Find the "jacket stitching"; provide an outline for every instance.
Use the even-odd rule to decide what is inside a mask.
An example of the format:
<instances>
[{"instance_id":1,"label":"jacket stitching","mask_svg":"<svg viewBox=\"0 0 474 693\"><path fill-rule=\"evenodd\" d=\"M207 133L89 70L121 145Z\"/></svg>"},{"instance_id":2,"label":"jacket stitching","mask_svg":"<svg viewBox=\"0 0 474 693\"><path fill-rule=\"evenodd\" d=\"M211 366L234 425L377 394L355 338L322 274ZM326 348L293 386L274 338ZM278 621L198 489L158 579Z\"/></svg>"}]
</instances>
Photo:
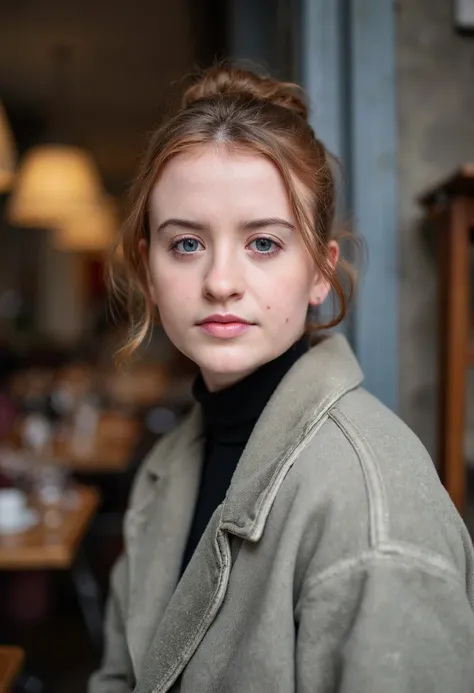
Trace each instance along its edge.
<instances>
[{"instance_id":1,"label":"jacket stitching","mask_svg":"<svg viewBox=\"0 0 474 693\"><path fill-rule=\"evenodd\" d=\"M313 438L327 419L327 415L322 417L317 417L314 422L314 426L307 431L300 439L298 443L282 465L278 469L267 492L262 500L261 504L251 528L250 535L260 536L260 531L265 522L269 510L277 494L286 475L295 462L303 451L309 444Z\"/></svg>"},{"instance_id":2,"label":"jacket stitching","mask_svg":"<svg viewBox=\"0 0 474 693\"><path fill-rule=\"evenodd\" d=\"M342 394L351 390L359 384L359 379L356 378L351 381L340 386L326 395L319 404L316 410L304 427L302 434L277 466L277 468L266 489L262 494L256 508L255 518L251 524L249 532L249 538L258 537L259 533L254 531L258 524L260 529L262 521L261 512L265 511L262 518L266 517L265 512L271 504L276 496L283 480L286 474L288 462L294 463L294 459L295 453L299 452L298 448L304 449L311 438L320 428L318 424L325 421L324 416L328 407L328 403L335 404L339 399ZM245 529L245 524L239 524L235 522L226 521L224 525L226 529L236 528L240 530Z\"/></svg>"},{"instance_id":3,"label":"jacket stitching","mask_svg":"<svg viewBox=\"0 0 474 693\"><path fill-rule=\"evenodd\" d=\"M358 556L341 560L327 568L308 580L298 601L295 611L300 610L305 601L310 597L309 593L314 589L320 588L328 582L348 575L353 571L357 571L371 563L382 561L388 563L394 563L399 566L411 569L415 568L437 577L445 579L456 587L465 589L465 585L456 569L442 556L407 544L401 545L395 542L382 543L376 548L361 552Z\"/></svg>"},{"instance_id":4,"label":"jacket stitching","mask_svg":"<svg viewBox=\"0 0 474 693\"><path fill-rule=\"evenodd\" d=\"M348 384L345 383L326 395L320 403L313 415L307 422L301 435L296 444L278 467L257 508L256 516L251 528L252 533L259 520L259 515L261 510L268 507L274 499L279 489L284 478L285 474L280 474L290 460L294 462L293 457L299 451L298 449L301 445L301 450L305 448L307 444L320 428L318 424L324 423L326 410L331 408L331 403L335 404L343 393L348 391L358 384L359 380L355 379ZM280 483L276 483L280 475Z\"/></svg>"},{"instance_id":5,"label":"jacket stitching","mask_svg":"<svg viewBox=\"0 0 474 693\"><path fill-rule=\"evenodd\" d=\"M359 460L367 488L370 522L370 542L372 547L376 547L380 542L387 541L389 534L388 527L389 523L388 508L384 484L377 465L375 455L367 439L353 421L339 408L335 408L330 414L331 419L335 422L354 450Z\"/></svg>"}]
</instances>

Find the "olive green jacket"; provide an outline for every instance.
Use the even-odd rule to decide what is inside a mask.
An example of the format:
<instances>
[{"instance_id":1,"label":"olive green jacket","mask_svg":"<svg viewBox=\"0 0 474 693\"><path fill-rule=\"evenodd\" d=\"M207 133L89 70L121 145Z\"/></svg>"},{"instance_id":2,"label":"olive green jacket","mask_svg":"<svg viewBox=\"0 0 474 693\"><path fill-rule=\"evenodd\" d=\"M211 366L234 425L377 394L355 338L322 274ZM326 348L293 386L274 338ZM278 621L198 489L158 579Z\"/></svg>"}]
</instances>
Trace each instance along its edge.
<instances>
[{"instance_id":1,"label":"olive green jacket","mask_svg":"<svg viewBox=\"0 0 474 693\"><path fill-rule=\"evenodd\" d=\"M124 524L125 551L113 573L106 628L106 649L100 670L91 679L89 693L307 693L471 693L474 689L474 616L473 551L468 532L439 481L431 460L418 439L397 417L361 387L362 373L344 337L335 335L322 341L301 358L283 379L260 418L240 460L223 505L218 506L180 582L178 576L198 490L202 452L202 422L199 408L158 444L141 467Z\"/></svg>"}]
</instances>

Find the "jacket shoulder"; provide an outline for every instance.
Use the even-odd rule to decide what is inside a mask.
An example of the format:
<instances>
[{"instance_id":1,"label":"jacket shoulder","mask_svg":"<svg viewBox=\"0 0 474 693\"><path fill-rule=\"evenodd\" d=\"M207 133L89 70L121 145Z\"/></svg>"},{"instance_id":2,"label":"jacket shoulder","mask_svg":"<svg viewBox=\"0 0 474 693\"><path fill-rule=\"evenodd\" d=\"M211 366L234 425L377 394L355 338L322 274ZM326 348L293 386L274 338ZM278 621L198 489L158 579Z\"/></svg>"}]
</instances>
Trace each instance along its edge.
<instances>
[{"instance_id":1,"label":"jacket shoulder","mask_svg":"<svg viewBox=\"0 0 474 693\"><path fill-rule=\"evenodd\" d=\"M313 514L312 528L318 527L318 551L325 559L323 548L327 543L327 561L342 560L362 552L392 546L421 553L426 557L438 556L463 574L472 571L472 544L465 526L440 482L435 466L422 443L400 418L361 387L343 396L329 411L327 420L303 452L291 472L301 502Z\"/></svg>"}]
</instances>

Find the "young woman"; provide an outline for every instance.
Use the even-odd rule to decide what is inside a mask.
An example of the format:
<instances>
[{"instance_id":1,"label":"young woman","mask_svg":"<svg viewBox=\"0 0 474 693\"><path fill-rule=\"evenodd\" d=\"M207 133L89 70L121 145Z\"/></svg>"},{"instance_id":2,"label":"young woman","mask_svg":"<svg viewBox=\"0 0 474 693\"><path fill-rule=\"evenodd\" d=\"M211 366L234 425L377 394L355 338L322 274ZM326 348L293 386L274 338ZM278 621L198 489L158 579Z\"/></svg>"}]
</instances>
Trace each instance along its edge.
<instances>
[{"instance_id":1,"label":"young woman","mask_svg":"<svg viewBox=\"0 0 474 693\"><path fill-rule=\"evenodd\" d=\"M329 155L306 121L306 109L294 87L234 69L215 68L187 91L180 111L155 134L136 182L131 216L123 232L122 247L134 307L141 295L143 308L126 349L132 351L143 341L157 314L172 343L201 369L193 390L197 403L189 417L155 447L139 471L124 524L125 550L113 573L106 628L106 646L102 667L91 679L90 693L218 693L429 693L466 693L474 691L473 547L466 529L440 483L429 456L412 431L362 387L362 373L345 339L339 335L323 337L310 349L306 338L308 307L322 303L331 291L338 297L343 319L345 308L338 244L331 238L335 188Z\"/></svg>"}]
</instances>

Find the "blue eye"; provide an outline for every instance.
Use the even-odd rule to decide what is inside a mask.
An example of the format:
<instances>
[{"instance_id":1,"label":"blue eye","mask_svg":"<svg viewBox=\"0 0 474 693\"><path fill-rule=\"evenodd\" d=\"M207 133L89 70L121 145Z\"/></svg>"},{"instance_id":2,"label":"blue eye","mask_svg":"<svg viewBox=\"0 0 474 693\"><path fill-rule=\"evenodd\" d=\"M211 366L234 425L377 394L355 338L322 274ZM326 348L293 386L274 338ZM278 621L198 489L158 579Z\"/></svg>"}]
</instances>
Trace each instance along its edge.
<instances>
[{"instance_id":1,"label":"blue eye","mask_svg":"<svg viewBox=\"0 0 474 693\"><path fill-rule=\"evenodd\" d=\"M192 238L184 238L179 241L173 245L172 249L182 254L192 254L199 250L200 246L201 246L200 242L196 239Z\"/></svg>"},{"instance_id":2,"label":"blue eye","mask_svg":"<svg viewBox=\"0 0 474 693\"><path fill-rule=\"evenodd\" d=\"M258 253L261 254L271 254L278 251L279 247L277 243L271 239L266 237L262 237L254 240L250 243L250 247Z\"/></svg>"}]
</instances>

